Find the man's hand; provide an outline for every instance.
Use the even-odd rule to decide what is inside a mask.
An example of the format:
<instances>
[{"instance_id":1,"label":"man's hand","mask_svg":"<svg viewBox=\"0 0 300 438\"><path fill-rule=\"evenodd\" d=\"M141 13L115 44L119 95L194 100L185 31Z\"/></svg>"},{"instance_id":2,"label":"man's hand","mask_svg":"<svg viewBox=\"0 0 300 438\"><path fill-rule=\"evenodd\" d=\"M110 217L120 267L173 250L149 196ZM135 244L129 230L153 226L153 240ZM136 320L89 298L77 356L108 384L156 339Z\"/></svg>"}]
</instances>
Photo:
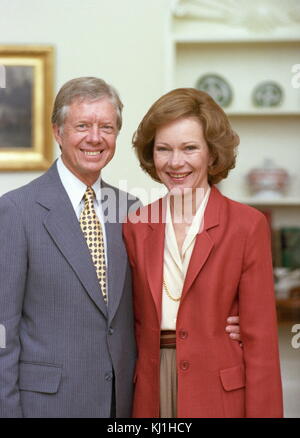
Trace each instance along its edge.
<instances>
[{"instance_id":1,"label":"man's hand","mask_svg":"<svg viewBox=\"0 0 300 438\"><path fill-rule=\"evenodd\" d=\"M227 318L227 322L228 324L225 329L226 331L229 335L231 339L238 341L241 343L240 329L239 322L239 316L231 316Z\"/></svg>"}]
</instances>

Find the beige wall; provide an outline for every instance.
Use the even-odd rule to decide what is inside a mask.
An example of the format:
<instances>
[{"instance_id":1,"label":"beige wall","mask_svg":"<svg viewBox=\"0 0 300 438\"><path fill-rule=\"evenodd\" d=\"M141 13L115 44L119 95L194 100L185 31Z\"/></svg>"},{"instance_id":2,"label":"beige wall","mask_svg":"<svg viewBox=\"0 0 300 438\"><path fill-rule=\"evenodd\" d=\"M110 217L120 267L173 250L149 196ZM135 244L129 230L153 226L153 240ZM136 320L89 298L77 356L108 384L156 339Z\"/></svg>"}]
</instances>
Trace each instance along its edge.
<instances>
[{"instance_id":1,"label":"beige wall","mask_svg":"<svg viewBox=\"0 0 300 438\"><path fill-rule=\"evenodd\" d=\"M55 75L54 92L56 93L61 85L71 78L86 75L93 75L101 77L114 85L119 91L125 105L124 114L124 126L118 140L118 150L113 160L103 172L103 178L117 186L120 179L128 181L128 189L139 186L149 188L156 185L140 170L134 154L131 149L131 140L132 134L142 116L153 101L164 92L164 35L165 17L169 0L24 0L0 0L0 44L45 44L55 46ZM0 195L11 189L21 186L40 174L36 172L0 172ZM55 156L60 153L55 144Z\"/></svg>"}]
</instances>

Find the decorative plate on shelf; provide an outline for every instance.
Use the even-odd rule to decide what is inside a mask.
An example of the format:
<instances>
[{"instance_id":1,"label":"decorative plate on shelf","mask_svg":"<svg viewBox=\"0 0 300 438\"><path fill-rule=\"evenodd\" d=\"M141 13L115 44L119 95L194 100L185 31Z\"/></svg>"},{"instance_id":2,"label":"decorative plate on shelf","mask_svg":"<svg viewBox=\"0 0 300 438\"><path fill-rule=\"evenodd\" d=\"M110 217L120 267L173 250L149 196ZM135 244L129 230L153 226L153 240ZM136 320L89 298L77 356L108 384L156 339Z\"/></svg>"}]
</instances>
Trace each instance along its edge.
<instances>
[{"instance_id":1,"label":"decorative plate on shelf","mask_svg":"<svg viewBox=\"0 0 300 438\"><path fill-rule=\"evenodd\" d=\"M278 106L282 103L283 95L283 91L279 84L275 82L271 81L266 81L257 85L254 90L252 96L254 105L261 107L271 107Z\"/></svg>"},{"instance_id":2,"label":"decorative plate on shelf","mask_svg":"<svg viewBox=\"0 0 300 438\"><path fill-rule=\"evenodd\" d=\"M232 100L233 95L232 90L230 86L226 80L220 76L216 74L205 74L198 79L196 83L196 87L198 90L207 92L220 106L225 107L229 106Z\"/></svg>"}]
</instances>

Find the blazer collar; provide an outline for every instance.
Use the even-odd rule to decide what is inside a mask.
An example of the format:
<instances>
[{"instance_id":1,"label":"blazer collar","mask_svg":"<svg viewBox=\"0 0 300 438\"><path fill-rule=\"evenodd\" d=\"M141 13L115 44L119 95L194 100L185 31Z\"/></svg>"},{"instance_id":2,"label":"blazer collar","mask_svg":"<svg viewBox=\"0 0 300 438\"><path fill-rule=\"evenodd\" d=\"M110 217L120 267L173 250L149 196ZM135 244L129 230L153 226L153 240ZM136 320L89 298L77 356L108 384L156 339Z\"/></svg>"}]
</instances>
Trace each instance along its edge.
<instances>
[{"instance_id":1,"label":"blazer collar","mask_svg":"<svg viewBox=\"0 0 300 438\"><path fill-rule=\"evenodd\" d=\"M149 232L145 242L145 258L146 274L148 282L155 304L157 312L159 324L161 320L161 299L163 275L164 255L165 226L166 208L166 197L164 197L144 209L148 219ZM199 275L209 256L214 246L214 241L210 231L213 228L219 226L220 212L225 199L216 187L212 186L211 191L204 215L204 227L201 233L197 236L183 288L181 304L197 276Z\"/></svg>"},{"instance_id":2,"label":"blazer collar","mask_svg":"<svg viewBox=\"0 0 300 438\"><path fill-rule=\"evenodd\" d=\"M153 203L144 208L141 214L141 220L147 223L150 228L154 230L158 227L160 227L165 224L166 216L167 200L166 196L159 199ZM204 219L204 226L203 230L207 230L216 226L219 224L220 210L221 207L224 202L224 197L215 186L211 186L211 191L207 205L205 210Z\"/></svg>"}]
</instances>

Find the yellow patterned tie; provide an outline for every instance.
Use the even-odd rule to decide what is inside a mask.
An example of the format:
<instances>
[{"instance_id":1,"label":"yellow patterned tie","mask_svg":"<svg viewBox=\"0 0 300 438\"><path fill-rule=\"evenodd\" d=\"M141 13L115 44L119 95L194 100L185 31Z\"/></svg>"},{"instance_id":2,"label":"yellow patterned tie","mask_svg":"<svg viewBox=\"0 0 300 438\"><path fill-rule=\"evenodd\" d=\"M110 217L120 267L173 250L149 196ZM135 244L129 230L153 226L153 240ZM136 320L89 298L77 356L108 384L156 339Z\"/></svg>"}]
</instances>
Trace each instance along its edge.
<instances>
[{"instance_id":1,"label":"yellow patterned tie","mask_svg":"<svg viewBox=\"0 0 300 438\"><path fill-rule=\"evenodd\" d=\"M80 225L87 243L94 264L104 300L107 304L106 277L106 266L103 233L101 224L96 214L94 207L94 199L95 195L94 191L91 187L87 187L86 191L83 198L84 200L84 208L80 216Z\"/></svg>"}]
</instances>

